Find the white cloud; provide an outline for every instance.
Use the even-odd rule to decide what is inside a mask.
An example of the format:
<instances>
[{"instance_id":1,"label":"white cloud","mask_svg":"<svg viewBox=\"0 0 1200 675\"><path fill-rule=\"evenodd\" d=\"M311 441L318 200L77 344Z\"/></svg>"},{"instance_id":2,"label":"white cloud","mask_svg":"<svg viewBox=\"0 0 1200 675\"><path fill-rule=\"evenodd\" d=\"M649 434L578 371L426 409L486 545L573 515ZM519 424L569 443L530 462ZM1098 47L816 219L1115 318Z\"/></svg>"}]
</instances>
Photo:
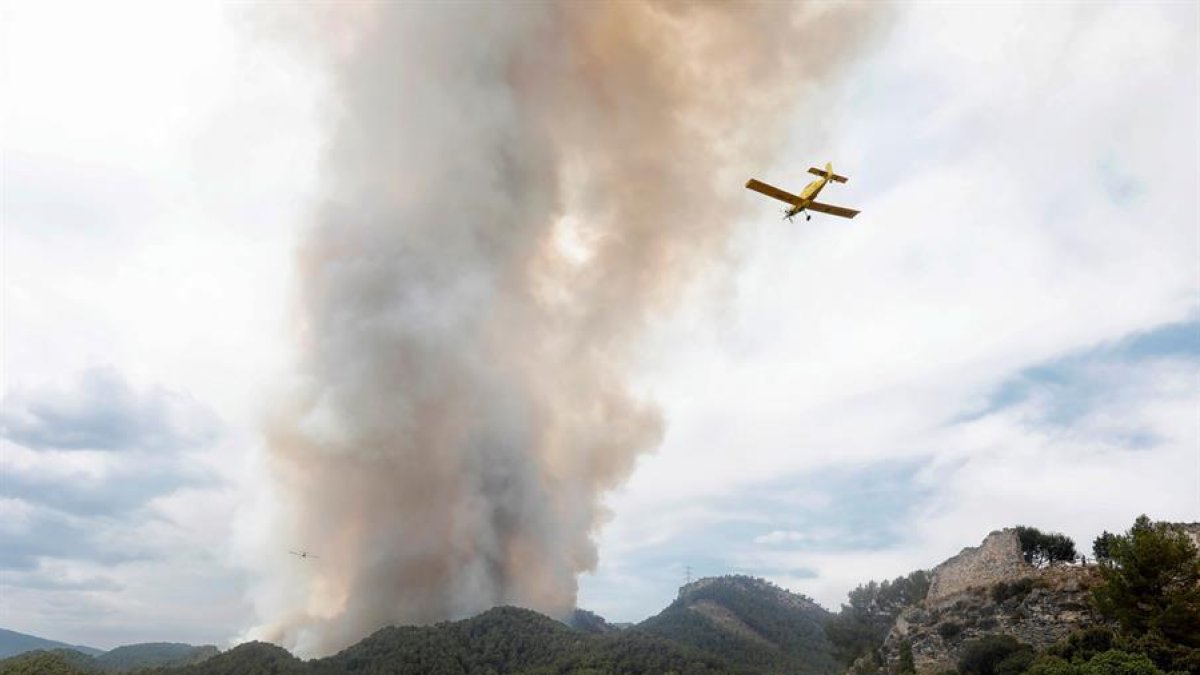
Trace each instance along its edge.
<instances>
[{"instance_id":1,"label":"white cloud","mask_svg":"<svg viewBox=\"0 0 1200 675\"><path fill-rule=\"evenodd\" d=\"M233 507L242 496L232 488L257 479L241 471L256 445L262 400L289 353L289 287L296 231L302 227L317 151L315 77L286 54L253 42L240 9L221 4L107 3L5 3L2 13L4 199L3 327L0 331L6 433L21 443L46 446L37 452L10 440L0 441L5 513L3 590L5 627L100 647L145 640L222 641L251 620L241 597L240 571L227 562ZM76 374L96 367L121 372L128 396L78 395L43 405L54 391L78 394ZM176 415L183 400L214 414L226 425L218 440ZM82 435L47 437L71 411L93 414ZM95 417L102 404L116 405L120 414ZM104 451L106 438L125 452ZM57 450L50 446L94 447L102 449ZM112 425L130 432L114 440Z\"/></svg>"},{"instance_id":2,"label":"white cloud","mask_svg":"<svg viewBox=\"0 0 1200 675\"><path fill-rule=\"evenodd\" d=\"M752 540L756 544L780 544L784 543L805 541L809 537L805 533L796 531L778 530L774 530L769 533L757 536Z\"/></svg>"}]
</instances>

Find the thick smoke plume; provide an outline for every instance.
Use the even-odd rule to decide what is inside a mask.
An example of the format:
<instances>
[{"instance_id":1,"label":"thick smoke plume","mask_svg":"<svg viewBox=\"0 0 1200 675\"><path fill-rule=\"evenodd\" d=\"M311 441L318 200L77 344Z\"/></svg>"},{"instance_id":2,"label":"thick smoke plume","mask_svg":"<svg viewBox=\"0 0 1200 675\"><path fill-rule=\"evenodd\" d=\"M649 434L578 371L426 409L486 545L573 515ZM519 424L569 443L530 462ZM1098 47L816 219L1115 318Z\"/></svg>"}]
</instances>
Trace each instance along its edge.
<instances>
[{"instance_id":1,"label":"thick smoke plume","mask_svg":"<svg viewBox=\"0 0 1200 675\"><path fill-rule=\"evenodd\" d=\"M325 151L320 211L301 255L302 360L292 396L269 426L269 460L286 515L277 532L289 545L319 548L303 579L276 578L278 612L259 634L310 654L339 649L383 625L457 619L505 602L561 615L575 604L576 576L598 562L592 535L603 519L602 495L627 478L638 455L654 448L664 432L661 415L629 387L635 348L649 316L668 311L688 281L721 257L749 172L762 167L796 103L847 60L868 23L862 5L615 3L364 4L325 19L334 126Z\"/></svg>"}]
</instances>

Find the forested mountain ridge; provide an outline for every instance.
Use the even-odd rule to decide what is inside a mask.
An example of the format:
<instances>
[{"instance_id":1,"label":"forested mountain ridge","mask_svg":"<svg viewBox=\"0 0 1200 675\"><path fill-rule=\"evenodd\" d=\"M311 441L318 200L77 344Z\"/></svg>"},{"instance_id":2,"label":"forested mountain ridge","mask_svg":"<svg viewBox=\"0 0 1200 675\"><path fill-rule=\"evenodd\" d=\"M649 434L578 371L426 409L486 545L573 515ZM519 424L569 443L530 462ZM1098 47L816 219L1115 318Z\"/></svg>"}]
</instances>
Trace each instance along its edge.
<instances>
[{"instance_id":1,"label":"forested mountain ridge","mask_svg":"<svg viewBox=\"0 0 1200 675\"><path fill-rule=\"evenodd\" d=\"M582 632L533 611L512 607L497 607L470 619L427 626L386 627L333 656L303 662L278 647L261 643L246 644L191 667L159 670L165 675L257 675L261 673L324 675L347 673L387 673L399 675L465 675L510 673L528 675L630 673L677 673L681 675L706 675L716 673L743 673L747 675L757 672L635 629L596 634Z\"/></svg>"},{"instance_id":2,"label":"forested mountain ridge","mask_svg":"<svg viewBox=\"0 0 1200 675\"><path fill-rule=\"evenodd\" d=\"M564 623L523 608L498 607L466 620L433 625L384 628L335 655L304 662L278 646L253 641L233 648L194 664L137 671L162 675L331 675L335 673L586 675L647 673L768 675L777 673L883 675L1177 675L1200 671L1200 527L1152 521L1142 516L1123 534L1104 533L1094 540L1090 561L1077 554L1074 542L1062 535L1020 526L991 533L980 546L968 548L932 570L858 586L835 616L808 599L751 576L706 578L681 588L677 599L655 617L620 630L591 613L578 611ZM0 661L0 675L77 675L116 671L112 664L72 650L34 651ZM191 646L160 644L139 647L185 653ZM127 649L110 652L128 655L138 650Z\"/></svg>"},{"instance_id":3,"label":"forested mountain ridge","mask_svg":"<svg viewBox=\"0 0 1200 675\"><path fill-rule=\"evenodd\" d=\"M89 673L108 673L129 672L143 669L200 663L220 653L217 647L211 645L197 646L181 643L141 643L118 647L107 652L98 651L96 655L86 654L74 648L63 648L30 650L0 661L0 673L84 672Z\"/></svg>"},{"instance_id":4,"label":"forested mountain ridge","mask_svg":"<svg viewBox=\"0 0 1200 675\"><path fill-rule=\"evenodd\" d=\"M832 615L809 598L789 592L764 580L747 576L725 576L699 580L681 588L678 598L659 614L639 624L638 629L763 671L819 674L836 672L833 648L823 629Z\"/></svg>"}]
</instances>

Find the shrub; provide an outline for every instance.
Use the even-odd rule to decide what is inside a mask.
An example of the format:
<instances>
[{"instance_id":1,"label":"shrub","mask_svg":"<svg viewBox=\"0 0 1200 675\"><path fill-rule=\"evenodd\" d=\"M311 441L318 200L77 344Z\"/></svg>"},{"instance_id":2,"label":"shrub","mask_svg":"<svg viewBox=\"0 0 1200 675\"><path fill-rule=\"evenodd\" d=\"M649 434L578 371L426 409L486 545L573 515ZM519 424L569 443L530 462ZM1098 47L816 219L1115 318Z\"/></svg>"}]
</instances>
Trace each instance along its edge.
<instances>
[{"instance_id":1,"label":"shrub","mask_svg":"<svg viewBox=\"0 0 1200 675\"><path fill-rule=\"evenodd\" d=\"M1099 654L1093 657L1080 668L1080 675L1163 675L1162 671L1144 654L1131 654L1127 652L1116 650L1111 650Z\"/></svg>"},{"instance_id":2,"label":"shrub","mask_svg":"<svg viewBox=\"0 0 1200 675\"><path fill-rule=\"evenodd\" d=\"M1172 642L1154 631L1137 637L1118 635L1112 647L1126 652L1144 654L1162 670L1189 673L1200 673L1200 649L1192 648Z\"/></svg>"},{"instance_id":3,"label":"shrub","mask_svg":"<svg viewBox=\"0 0 1200 675\"><path fill-rule=\"evenodd\" d=\"M1035 659L1026 671L1026 675L1080 675L1079 668L1061 657L1045 654Z\"/></svg>"},{"instance_id":4,"label":"shrub","mask_svg":"<svg viewBox=\"0 0 1200 675\"><path fill-rule=\"evenodd\" d=\"M1034 653L1032 647L1006 635L991 635L968 642L965 647L958 663L958 670L965 675L1014 675L1023 671L1033 660ZM999 669L1003 663L1003 670Z\"/></svg>"},{"instance_id":5,"label":"shrub","mask_svg":"<svg viewBox=\"0 0 1200 675\"><path fill-rule=\"evenodd\" d=\"M916 671L915 668L914 658L910 641L906 640L901 643L899 653L899 660L898 671L899 675L914 675Z\"/></svg>"},{"instance_id":6,"label":"shrub","mask_svg":"<svg viewBox=\"0 0 1200 675\"><path fill-rule=\"evenodd\" d=\"M939 625L937 630L939 635L944 639L949 640L959 635L962 631L962 626L957 623L948 621Z\"/></svg>"},{"instance_id":7,"label":"shrub","mask_svg":"<svg viewBox=\"0 0 1200 675\"><path fill-rule=\"evenodd\" d=\"M1093 627L1075 631L1046 650L1047 654L1058 657L1071 662L1084 662L1096 655L1114 648L1115 635L1106 627Z\"/></svg>"},{"instance_id":8,"label":"shrub","mask_svg":"<svg viewBox=\"0 0 1200 675\"><path fill-rule=\"evenodd\" d=\"M1027 577L1010 583L1002 581L996 583L992 588L991 595L993 602L1000 604L1013 597L1023 597L1028 594L1034 588L1034 579Z\"/></svg>"},{"instance_id":9,"label":"shrub","mask_svg":"<svg viewBox=\"0 0 1200 675\"><path fill-rule=\"evenodd\" d=\"M1022 675L1032 663L1035 658L1035 653L1031 646L1017 651L1007 656L996 665L993 671L995 675Z\"/></svg>"}]
</instances>

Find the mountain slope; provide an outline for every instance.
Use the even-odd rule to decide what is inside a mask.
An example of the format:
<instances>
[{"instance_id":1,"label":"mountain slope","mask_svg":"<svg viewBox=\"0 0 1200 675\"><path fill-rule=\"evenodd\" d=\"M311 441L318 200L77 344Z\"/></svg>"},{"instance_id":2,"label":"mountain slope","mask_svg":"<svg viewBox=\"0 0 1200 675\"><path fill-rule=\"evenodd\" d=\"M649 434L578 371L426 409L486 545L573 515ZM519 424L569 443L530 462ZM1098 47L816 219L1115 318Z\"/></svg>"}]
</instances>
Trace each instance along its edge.
<instances>
[{"instance_id":1,"label":"mountain slope","mask_svg":"<svg viewBox=\"0 0 1200 675\"><path fill-rule=\"evenodd\" d=\"M106 671L119 671L153 667L183 665L201 662L218 654L218 648L212 645L198 646L182 643L142 643L121 646L95 657L95 664Z\"/></svg>"},{"instance_id":2,"label":"mountain slope","mask_svg":"<svg viewBox=\"0 0 1200 675\"><path fill-rule=\"evenodd\" d=\"M334 656L303 662L277 646L261 643L248 643L213 657L201 664L159 671L171 675L257 675L264 672L282 675L329 675L345 673L387 673L397 675L461 675L495 673L546 675L553 673L677 673L681 675L708 675L715 673L751 675L757 671L734 666L713 655L699 652L638 630L612 632L600 635L581 632L533 611L510 607L499 607L467 620L420 627L391 627L380 630Z\"/></svg>"},{"instance_id":3,"label":"mountain slope","mask_svg":"<svg viewBox=\"0 0 1200 675\"><path fill-rule=\"evenodd\" d=\"M833 673L838 669L823 627L831 615L810 599L790 593L763 580L744 576L727 576L700 580L681 588L679 597L661 613L639 624L637 628L650 634L703 651L731 662L771 672L782 671L817 674Z\"/></svg>"},{"instance_id":4,"label":"mountain slope","mask_svg":"<svg viewBox=\"0 0 1200 675\"><path fill-rule=\"evenodd\" d=\"M68 649L57 649L53 650L35 650L0 660L0 675L91 675L96 672L91 656Z\"/></svg>"},{"instance_id":5,"label":"mountain slope","mask_svg":"<svg viewBox=\"0 0 1200 675\"><path fill-rule=\"evenodd\" d=\"M281 675L302 675L311 672L305 663L281 647L268 643L254 641L245 643L207 659L203 663L154 671L174 675L258 675L262 674Z\"/></svg>"},{"instance_id":6,"label":"mountain slope","mask_svg":"<svg viewBox=\"0 0 1200 675\"><path fill-rule=\"evenodd\" d=\"M95 656L105 652L102 650L87 646L73 645L0 628L0 659L35 650L71 649L87 655Z\"/></svg>"},{"instance_id":7,"label":"mountain slope","mask_svg":"<svg viewBox=\"0 0 1200 675\"><path fill-rule=\"evenodd\" d=\"M533 611L511 607L499 607L467 620L424 627L396 627L383 629L357 644L331 657L310 662L311 672L321 674L385 671L391 673L442 673L446 674L497 673L628 672L729 673L744 672L710 655L700 653L640 631L616 631L600 634L579 631Z\"/></svg>"},{"instance_id":8,"label":"mountain slope","mask_svg":"<svg viewBox=\"0 0 1200 675\"><path fill-rule=\"evenodd\" d=\"M510 607L497 607L465 621L441 623L433 626L416 627L412 626L384 628L334 656L311 662L313 673L337 673L364 672L386 664L387 671L400 673L443 672L515 672L553 663L581 644L585 636L554 620L532 611Z\"/></svg>"}]
</instances>

